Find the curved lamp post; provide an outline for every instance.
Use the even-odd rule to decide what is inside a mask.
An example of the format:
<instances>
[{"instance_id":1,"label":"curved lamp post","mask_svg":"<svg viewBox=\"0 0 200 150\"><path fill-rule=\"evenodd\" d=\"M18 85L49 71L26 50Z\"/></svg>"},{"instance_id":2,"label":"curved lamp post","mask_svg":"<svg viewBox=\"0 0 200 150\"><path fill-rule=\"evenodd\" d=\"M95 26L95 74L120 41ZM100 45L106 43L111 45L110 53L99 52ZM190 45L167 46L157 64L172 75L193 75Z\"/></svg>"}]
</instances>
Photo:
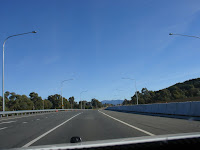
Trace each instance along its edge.
<instances>
[{"instance_id":1,"label":"curved lamp post","mask_svg":"<svg viewBox=\"0 0 200 150\"><path fill-rule=\"evenodd\" d=\"M124 79L134 80L135 82L135 86L136 91L135 94L136 92L137 104L138 106L138 100L137 89L136 84L136 80L131 78L121 78Z\"/></svg>"},{"instance_id":2,"label":"curved lamp post","mask_svg":"<svg viewBox=\"0 0 200 150\"><path fill-rule=\"evenodd\" d=\"M169 35L174 35L183 36L196 38L200 39L200 37L196 36L187 35L179 34L169 33Z\"/></svg>"},{"instance_id":3,"label":"curved lamp post","mask_svg":"<svg viewBox=\"0 0 200 150\"><path fill-rule=\"evenodd\" d=\"M31 33L38 33L36 31L32 31L32 32L23 33L9 36L4 40L3 47L3 65L2 70L3 68L2 73L2 91L3 103L2 107L3 105L3 113L5 110L5 103L4 90L4 50L5 44L8 39L12 37L23 35Z\"/></svg>"},{"instance_id":4,"label":"curved lamp post","mask_svg":"<svg viewBox=\"0 0 200 150\"><path fill-rule=\"evenodd\" d=\"M61 83L61 91L62 103L62 109L64 109L63 101L62 90L63 84L65 81L69 81L74 79L69 79L67 80L63 80Z\"/></svg>"},{"instance_id":5,"label":"curved lamp post","mask_svg":"<svg viewBox=\"0 0 200 150\"><path fill-rule=\"evenodd\" d=\"M80 94L81 107L82 110L82 104L81 97L82 93L89 91L87 89L86 91L82 91Z\"/></svg>"}]
</instances>

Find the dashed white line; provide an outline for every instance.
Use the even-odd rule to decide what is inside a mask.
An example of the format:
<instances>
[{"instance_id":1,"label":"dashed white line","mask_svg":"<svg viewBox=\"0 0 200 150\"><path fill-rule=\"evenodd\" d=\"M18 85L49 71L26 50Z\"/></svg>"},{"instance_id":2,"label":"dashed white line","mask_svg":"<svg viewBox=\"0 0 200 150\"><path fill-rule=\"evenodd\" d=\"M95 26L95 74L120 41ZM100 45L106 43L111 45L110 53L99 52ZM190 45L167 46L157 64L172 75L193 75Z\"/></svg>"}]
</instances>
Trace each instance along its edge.
<instances>
[{"instance_id":1,"label":"dashed white line","mask_svg":"<svg viewBox=\"0 0 200 150\"><path fill-rule=\"evenodd\" d=\"M41 119L37 119L35 120L39 120Z\"/></svg>"},{"instance_id":2,"label":"dashed white line","mask_svg":"<svg viewBox=\"0 0 200 150\"><path fill-rule=\"evenodd\" d=\"M48 131L36 138L23 146L24 147L28 147L37 141L51 132L58 128L72 119L77 116L81 114L82 113L79 113L75 115L67 120L60 124Z\"/></svg>"},{"instance_id":3,"label":"dashed white line","mask_svg":"<svg viewBox=\"0 0 200 150\"><path fill-rule=\"evenodd\" d=\"M107 114L105 114L105 113L98 110L99 112L115 120L128 126L142 132L148 135L153 136L155 135L149 132L134 126L129 124L125 122L115 118Z\"/></svg>"},{"instance_id":4,"label":"dashed white line","mask_svg":"<svg viewBox=\"0 0 200 150\"><path fill-rule=\"evenodd\" d=\"M6 129L8 127L2 127L4 128L0 128L0 130Z\"/></svg>"},{"instance_id":5,"label":"dashed white line","mask_svg":"<svg viewBox=\"0 0 200 150\"><path fill-rule=\"evenodd\" d=\"M7 122L1 122L0 124L6 124L14 122L17 122L15 121L9 121Z\"/></svg>"},{"instance_id":6,"label":"dashed white line","mask_svg":"<svg viewBox=\"0 0 200 150\"><path fill-rule=\"evenodd\" d=\"M30 115L25 115L20 117L16 117L16 116L12 118L4 118L0 119L0 121L4 121L9 120L21 118L32 117L42 115L48 115L45 113L41 113L43 114L36 114L32 115L34 114ZM55 112L50 112L53 113ZM50 114L50 113L49 112L49 114Z\"/></svg>"},{"instance_id":7,"label":"dashed white line","mask_svg":"<svg viewBox=\"0 0 200 150\"><path fill-rule=\"evenodd\" d=\"M29 123L27 122L22 122L25 123Z\"/></svg>"}]
</instances>

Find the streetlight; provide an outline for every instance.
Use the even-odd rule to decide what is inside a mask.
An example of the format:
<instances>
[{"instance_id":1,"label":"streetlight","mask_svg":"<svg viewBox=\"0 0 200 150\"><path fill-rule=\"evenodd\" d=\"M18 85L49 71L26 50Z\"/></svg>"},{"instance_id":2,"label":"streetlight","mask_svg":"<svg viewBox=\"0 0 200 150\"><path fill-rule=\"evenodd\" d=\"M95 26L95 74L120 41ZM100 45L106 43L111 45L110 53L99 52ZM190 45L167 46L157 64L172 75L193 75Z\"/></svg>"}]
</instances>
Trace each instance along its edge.
<instances>
[{"instance_id":1,"label":"streetlight","mask_svg":"<svg viewBox=\"0 0 200 150\"><path fill-rule=\"evenodd\" d=\"M62 109L64 109L63 101L62 90L63 84L65 81L69 81L74 79L69 79L67 80L63 80L61 83L61 91L62 103Z\"/></svg>"},{"instance_id":2,"label":"streetlight","mask_svg":"<svg viewBox=\"0 0 200 150\"><path fill-rule=\"evenodd\" d=\"M135 86L136 91L135 94L136 92L137 104L138 106L138 100L137 89L136 84L136 80L131 78L121 78L124 79L134 80L135 82Z\"/></svg>"},{"instance_id":3,"label":"streetlight","mask_svg":"<svg viewBox=\"0 0 200 150\"><path fill-rule=\"evenodd\" d=\"M3 47L3 61L2 65L3 63L2 72L2 90L3 104L3 113L5 110L5 103L4 90L4 50L5 44L8 39L12 37L23 35L31 33L38 33L35 31L31 31L33 32L30 32L19 34L9 36L4 40Z\"/></svg>"},{"instance_id":4,"label":"streetlight","mask_svg":"<svg viewBox=\"0 0 200 150\"><path fill-rule=\"evenodd\" d=\"M81 98L81 94L88 91L87 89L86 91L82 91L80 94L81 107L82 110L82 103Z\"/></svg>"},{"instance_id":5,"label":"streetlight","mask_svg":"<svg viewBox=\"0 0 200 150\"><path fill-rule=\"evenodd\" d=\"M183 36L196 38L200 39L200 37L196 36L187 35L179 34L169 33L169 35L176 35Z\"/></svg>"}]
</instances>

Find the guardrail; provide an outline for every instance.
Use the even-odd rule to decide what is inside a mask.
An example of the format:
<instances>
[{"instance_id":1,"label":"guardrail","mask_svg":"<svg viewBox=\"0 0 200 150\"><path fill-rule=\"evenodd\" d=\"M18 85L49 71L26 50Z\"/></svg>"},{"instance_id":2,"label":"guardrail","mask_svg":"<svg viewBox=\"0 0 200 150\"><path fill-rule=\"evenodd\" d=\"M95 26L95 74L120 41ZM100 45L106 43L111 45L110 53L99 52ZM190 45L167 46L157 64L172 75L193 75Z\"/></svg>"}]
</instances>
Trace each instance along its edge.
<instances>
[{"instance_id":1,"label":"guardrail","mask_svg":"<svg viewBox=\"0 0 200 150\"><path fill-rule=\"evenodd\" d=\"M46 109L42 110L26 110L14 111L10 111L0 112L0 117L6 116L7 117L11 115L11 116L18 115L16 116L21 115L26 115L40 113L54 112L63 111L71 111L82 110L80 109Z\"/></svg>"},{"instance_id":2,"label":"guardrail","mask_svg":"<svg viewBox=\"0 0 200 150\"><path fill-rule=\"evenodd\" d=\"M106 109L110 110L125 111L139 112L150 113L166 114L175 115L193 116L200 116L200 101L195 101L191 102L176 102L168 103L144 104L139 105L125 106L119 106L109 107Z\"/></svg>"}]
</instances>

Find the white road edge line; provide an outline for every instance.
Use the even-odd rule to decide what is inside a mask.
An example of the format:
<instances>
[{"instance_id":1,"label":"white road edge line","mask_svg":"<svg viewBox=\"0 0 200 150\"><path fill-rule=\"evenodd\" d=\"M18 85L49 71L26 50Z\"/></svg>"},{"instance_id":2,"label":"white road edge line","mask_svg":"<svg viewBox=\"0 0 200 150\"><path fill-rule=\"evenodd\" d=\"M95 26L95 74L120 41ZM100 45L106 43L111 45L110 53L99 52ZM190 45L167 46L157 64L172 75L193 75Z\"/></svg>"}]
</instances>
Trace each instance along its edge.
<instances>
[{"instance_id":1,"label":"white road edge line","mask_svg":"<svg viewBox=\"0 0 200 150\"><path fill-rule=\"evenodd\" d=\"M7 128L9 127L2 127L4 128L0 128L0 130L2 130Z\"/></svg>"},{"instance_id":2,"label":"white road edge line","mask_svg":"<svg viewBox=\"0 0 200 150\"><path fill-rule=\"evenodd\" d=\"M128 126L142 132L146 134L151 136L155 136L155 135L149 132L134 126L122 121L111 116L106 114L105 113L98 110L99 112L115 120Z\"/></svg>"},{"instance_id":3,"label":"white road edge line","mask_svg":"<svg viewBox=\"0 0 200 150\"><path fill-rule=\"evenodd\" d=\"M72 119L77 116L81 114L82 113L79 113L75 115L67 120L60 124L48 131L36 138L23 146L21 147L28 147L34 143L48 134L58 128Z\"/></svg>"}]
</instances>

